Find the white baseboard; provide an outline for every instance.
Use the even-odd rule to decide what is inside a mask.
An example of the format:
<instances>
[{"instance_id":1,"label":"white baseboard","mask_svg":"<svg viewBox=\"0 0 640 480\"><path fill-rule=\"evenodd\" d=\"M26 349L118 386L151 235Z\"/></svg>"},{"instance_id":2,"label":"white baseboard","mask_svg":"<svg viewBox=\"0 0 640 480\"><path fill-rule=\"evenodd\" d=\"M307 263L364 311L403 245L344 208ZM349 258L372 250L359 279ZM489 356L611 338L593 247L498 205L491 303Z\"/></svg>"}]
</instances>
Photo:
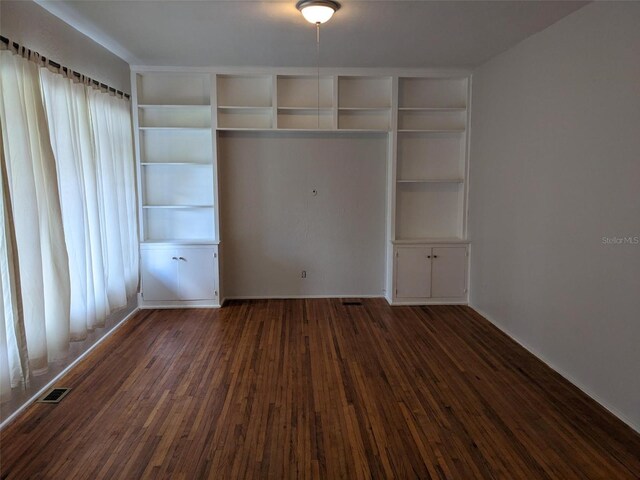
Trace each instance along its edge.
<instances>
[{"instance_id":1,"label":"white baseboard","mask_svg":"<svg viewBox=\"0 0 640 480\"><path fill-rule=\"evenodd\" d=\"M222 304L217 301L212 299L206 300L200 300L188 301L180 300L162 301L158 300L154 301L148 301L143 298L142 294L138 293L138 305L140 309L154 309L197 308L220 308Z\"/></svg>"},{"instance_id":2,"label":"white baseboard","mask_svg":"<svg viewBox=\"0 0 640 480\"><path fill-rule=\"evenodd\" d=\"M337 294L335 295L296 295L252 296L237 296L225 297L225 301L234 300L253 300L276 299L315 299L338 298L386 298L381 294L359 294L347 295Z\"/></svg>"},{"instance_id":3,"label":"white baseboard","mask_svg":"<svg viewBox=\"0 0 640 480\"><path fill-rule=\"evenodd\" d=\"M135 308L115 325L105 334L74 360L43 387L27 400L23 404L0 423L0 431L8 425L22 413L27 408L39 398L74 367L93 351L98 346L106 339L110 337L114 332L140 310L139 306Z\"/></svg>"},{"instance_id":4,"label":"white baseboard","mask_svg":"<svg viewBox=\"0 0 640 480\"><path fill-rule=\"evenodd\" d=\"M635 424L623 414L614 408L609 406L595 394L584 389L572 376L561 369L555 366L540 353L535 349L529 345L525 344L484 312L471 304L469 306L479 314L489 321L493 325L515 342L526 350L551 369L557 373L587 396L593 400L636 432L640 433L640 425Z\"/></svg>"},{"instance_id":5,"label":"white baseboard","mask_svg":"<svg viewBox=\"0 0 640 480\"><path fill-rule=\"evenodd\" d=\"M207 308L211 309L220 308L221 306L220 304L208 302L199 303L193 302L145 302L138 307L142 310L155 309L200 309Z\"/></svg>"},{"instance_id":6,"label":"white baseboard","mask_svg":"<svg viewBox=\"0 0 640 480\"><path fill-rule=\"evenodd\" d=\"M441 305L468 305L468 302L465 300L432 300L406 301L397 300L389 302L391 306L418 306Z\"/></svg>"}]
</instances>

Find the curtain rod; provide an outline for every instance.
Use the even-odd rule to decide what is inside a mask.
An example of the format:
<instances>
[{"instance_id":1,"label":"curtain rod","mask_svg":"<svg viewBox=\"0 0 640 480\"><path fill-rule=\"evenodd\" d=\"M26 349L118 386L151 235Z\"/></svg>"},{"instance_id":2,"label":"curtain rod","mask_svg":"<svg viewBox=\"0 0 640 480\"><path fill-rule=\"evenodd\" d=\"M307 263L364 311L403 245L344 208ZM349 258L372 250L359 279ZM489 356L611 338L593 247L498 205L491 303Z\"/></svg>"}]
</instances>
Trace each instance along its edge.
<instances>
[{"instance_id":1,"label":"curtain rod","mask_svg":"<svg viewBox=\"0 0 640 480\"><path fill-rule=\"evenodd\" d=\"M91 83L97 86L116 94L119 94L128 99L130 99L130 95L91 78L92 77L84 76L89 79ZM64 70L71 73L76 77L81 78L82 74L43 56L41 56L42 60L47 62L47 63L55 68ZM15 42L12 42L7 38L0 35L0 41L8 46L12 43L13 47L19 50L21 49L23 50L27 48Z\"/></svg>"}]
</instances>

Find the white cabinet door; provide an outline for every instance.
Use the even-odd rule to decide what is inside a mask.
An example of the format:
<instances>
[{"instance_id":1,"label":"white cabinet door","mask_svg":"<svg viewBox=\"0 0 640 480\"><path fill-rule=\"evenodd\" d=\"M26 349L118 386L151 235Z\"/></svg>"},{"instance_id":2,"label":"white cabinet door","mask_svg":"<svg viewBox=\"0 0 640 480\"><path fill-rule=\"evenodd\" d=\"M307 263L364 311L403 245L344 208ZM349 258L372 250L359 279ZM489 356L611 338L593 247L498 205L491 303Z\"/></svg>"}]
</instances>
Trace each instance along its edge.
<instances>
[{"instance_id":1,"label":"white cabinet door","mask_svg":"<svg viewBox=\"0 0 640 480\"><path fill-rule=\"evenodd\" d=\"M424 247L397 247L396 252L396 298L426 298L430 297L431 284L431 269L430 248Z\"/></svg>"},{"instance_id":2,"label":"white cabinet door","mask_svg":"<svg viewBox=\"0 0 640 480\"><path fill-rule=\"evenodd\" d=\"M215 280L216 276L216 267L215 248L196 248L182 249L178 251L178 278L180 297L181 300L201 300L212 299L216 297L216 284Z\"/></svg>"},{"instance_id":3,"label":"white cabinet door","mask_svg":"<svg viewBox=\"0 0 640 480\"><path fill-rule=\"evenodd\" d=\"M178 262L176 252L170 249L164 248L162 249L146 249L141 251L141 259L142 293L144 300L152 301L165 300L179 300L178 271Z\"/></svg>"},{"instance_id":4,"label":"white cabinet door","mask_svg":"<svg viewBox=\"0 0 640 480\"><path fill-rule=\"evenodd\" d=\"M466 252L467 250L465 246L437 247L432 248L432 278L431 293L433 298L457 298L464 297L466 293L466 267L467 261Z\"/></svg>"}]
</instances>

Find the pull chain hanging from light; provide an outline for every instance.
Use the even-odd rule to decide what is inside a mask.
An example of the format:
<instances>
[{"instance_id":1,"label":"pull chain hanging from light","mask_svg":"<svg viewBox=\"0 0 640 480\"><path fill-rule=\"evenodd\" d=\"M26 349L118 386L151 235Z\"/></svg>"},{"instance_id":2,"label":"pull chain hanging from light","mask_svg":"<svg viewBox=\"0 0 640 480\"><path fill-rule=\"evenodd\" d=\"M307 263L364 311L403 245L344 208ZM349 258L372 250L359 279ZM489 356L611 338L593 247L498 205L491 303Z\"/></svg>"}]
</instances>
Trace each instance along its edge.
<instances>
[{"instance_id":1,"label":"pull chain hanging from light","mask_svg":"<svg viewBox=\"0 0 640 480\"><path fill-rule=\"evenodd\" d=\"M316 25L316 56L317 78L317 128L320 129L320 25L319 21Z\"/></svg>"},{"instance_id":2,"label":"pull chain hanging from light","mask_svg":"<svg viewBox=\"0 0 640 480\"><path fill-rule=\"evenodd\" d=\"M328 21L340 7L340 4L331 0L300 0L296 5L297 9L301 12L303 16L307 21L316 25L316 56L317 78L317 128L320 129L320 25Z\"/></svg>"}]
</instances>

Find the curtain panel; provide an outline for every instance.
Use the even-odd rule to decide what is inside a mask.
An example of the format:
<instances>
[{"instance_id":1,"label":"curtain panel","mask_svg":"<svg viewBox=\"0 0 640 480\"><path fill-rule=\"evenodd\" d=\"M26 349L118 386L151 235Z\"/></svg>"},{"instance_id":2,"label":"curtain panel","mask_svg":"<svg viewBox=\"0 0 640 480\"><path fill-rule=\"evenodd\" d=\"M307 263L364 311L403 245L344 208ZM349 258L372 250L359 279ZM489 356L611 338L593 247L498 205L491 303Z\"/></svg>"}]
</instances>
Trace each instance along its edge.
<instances>
[{"instance_id":1,"label":"curtain panel","mask_svg":"<svg viewBox=\"0 0 640 480\"><path fill-rule=\"evenodd\" d=\"M29 364L34 374L47 370L48 362L64 358L68 350L69 334L69 279L68 260L62 224L55 165L40 87L38 67L35 62L5 50L0 52L0 84L2 95L0 110L7 181L11 207L19 269L19 282L21 294Z\"/></svg>"},{"instance_id":2,"label":"curtain panel","mask_svg":"<svg viewBox=\"0 0 640 480\"><path fill-rule=\"evenodd\" d=\"M0 345L0 387L4 396L7 389L28 381L29 375L45 372L49 363L66 357L70 341L83 340L93 328L103 326L109 313L126 305L129 298L137 293L138 281L137 228L132 129L129 102L94 88L87 79L48 70L37 54L24 49L20 51L0 50L0 121L2 128L2 204L0 210L0 286L2 290Z\"/></svg>"}]
</instances>

